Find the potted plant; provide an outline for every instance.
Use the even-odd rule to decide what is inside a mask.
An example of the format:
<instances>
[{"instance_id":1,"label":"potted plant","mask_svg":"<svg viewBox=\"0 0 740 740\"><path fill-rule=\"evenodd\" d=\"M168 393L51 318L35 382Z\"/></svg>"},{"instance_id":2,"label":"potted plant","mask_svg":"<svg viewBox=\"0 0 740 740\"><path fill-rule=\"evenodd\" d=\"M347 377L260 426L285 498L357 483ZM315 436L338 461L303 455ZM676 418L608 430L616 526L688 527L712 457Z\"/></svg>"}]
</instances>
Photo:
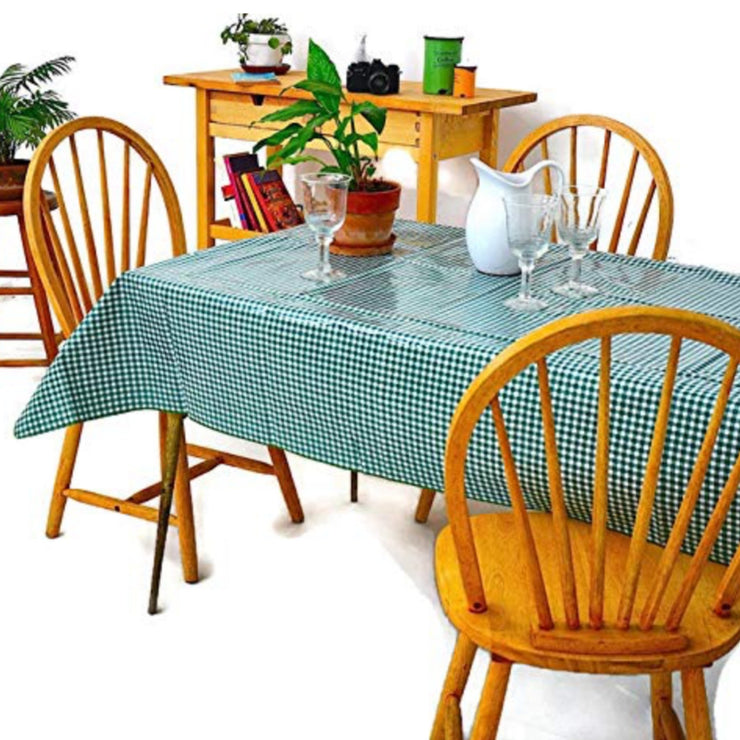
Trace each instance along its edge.
<instances>
[{"instance_id":1,"label":"potted plant","mask_svg":"<svg viewBox=\"0 0 740 740\"><path fill-rule=\"evenodd\" d=\"M22 196L24 183L29 161L25 159L16 159L18 148L37 146L49 130L73 118L73 114L56 92L42 88L54 78L69 71L74 57L64 56L43 63L31 69L19 64L11 64L0 76L0 200L19 200Z\"/></svg>"},{"instance_id":2,"label":"potted plant","mask_svg":"<svg viewBox=\"0 0 740 740\"><path fill-rule=\"evenodd\" d=\"M232 42L237 44L239 51L239 60L242 67L246 70L256 67L278 67L282 64L284 55L292 53L292 42L287 30L287 26L276 18L268 18L257 21L249 18L247 13L239 13L236 22L229 25L221 33L222 43Z\"/></svg>"},{"instance_id":3,"label":"potted plant","mask_svg":"<svg viewBox=\"0 0 740 740\"><path fill-rule=\"evenodd\" d=\"M387 110L368 101L350 102L346 97L335 65L319 45L310 40L306 79L293 86L310 94L311 98L298 101L263 117L260 122L291 121L284 128L260 140L255 146L254 151L266 146L279 148L268 157L267 166L315 161L321 165L320 171L346 174L351 178L345 223L335 236L332 252L360 256L390 252L393 241L392 228L400 200L401 186L394 182L374 178L378 154L379 137L385 126ZM321 141L334 160L329 164L305 151L309 142ZM368 122L371 130L362 132L358 128L359 118Z\"/></svg>"}]
</instances>

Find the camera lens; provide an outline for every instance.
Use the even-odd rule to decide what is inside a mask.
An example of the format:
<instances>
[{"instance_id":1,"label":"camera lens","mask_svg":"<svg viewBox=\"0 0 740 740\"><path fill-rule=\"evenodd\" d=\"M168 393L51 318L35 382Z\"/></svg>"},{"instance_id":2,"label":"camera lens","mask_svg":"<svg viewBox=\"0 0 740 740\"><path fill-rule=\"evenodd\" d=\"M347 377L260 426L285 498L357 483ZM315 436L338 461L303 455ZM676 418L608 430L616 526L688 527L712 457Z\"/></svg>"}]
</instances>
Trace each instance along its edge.
<instances>
[{"instance_id":1,"label":"camera lens","mask_svg":"<svg viewBox=\"0 0 740 740\"><path fill-rule=\"evenodd\" d=\"M371 93L380 95L387 94L390 89L390 80L386 71L379 71L370 75L368 82L368 88Z\"/></svg>"}]
</instances>

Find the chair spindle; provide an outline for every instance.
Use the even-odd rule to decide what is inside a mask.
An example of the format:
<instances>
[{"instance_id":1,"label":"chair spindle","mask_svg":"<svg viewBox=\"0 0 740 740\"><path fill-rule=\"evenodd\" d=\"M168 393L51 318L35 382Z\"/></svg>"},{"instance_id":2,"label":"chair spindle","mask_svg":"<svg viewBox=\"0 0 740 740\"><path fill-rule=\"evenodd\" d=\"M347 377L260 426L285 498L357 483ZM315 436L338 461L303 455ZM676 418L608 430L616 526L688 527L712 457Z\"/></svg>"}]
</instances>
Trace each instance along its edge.
<instances>
[{"instance_id":1,"label":"chair spindle","mask_svg":"<svg viewBox=\"0 0 740 740\"><path fill-rule=\"evenodd\" d=\"M609 412L610 398L611 350L611 337L603 337L601 342L597 435L592 522L592 555L589 609L589 624L594 629L600 629L603 624L606 531L608 516L609 439L610 429L610 417Z\"/></svg>"},{"instance_id":2,"label":"chair spindle","mask_svg":"<svg viewBox=\"0 0 740 740\"><path fill-rule=\"evenodd\" d=\"M680 337L672 338L660 402L654 425L654 432L644 475L634 527L627 560L625 580L620 598L617 620L617 626L622 629L629 628L650 527L661 464L666 438L673 392L682 342Z\"/></svg>"},{"instance_id":3,"label":"chair spindle","mask_svg":"<svg viewBox=\"0 0 740 740\"><path fill-rule=\"evenodd\" d=\"M544 630L550 630L554 626L534 539L528 517L525 503L499 399L496 395L492 400L491 405L497 437L505 470L506 479L513 510L522 541L526 560L527 568L537 612L539 627Z\"/></svg>"}]
</instances>

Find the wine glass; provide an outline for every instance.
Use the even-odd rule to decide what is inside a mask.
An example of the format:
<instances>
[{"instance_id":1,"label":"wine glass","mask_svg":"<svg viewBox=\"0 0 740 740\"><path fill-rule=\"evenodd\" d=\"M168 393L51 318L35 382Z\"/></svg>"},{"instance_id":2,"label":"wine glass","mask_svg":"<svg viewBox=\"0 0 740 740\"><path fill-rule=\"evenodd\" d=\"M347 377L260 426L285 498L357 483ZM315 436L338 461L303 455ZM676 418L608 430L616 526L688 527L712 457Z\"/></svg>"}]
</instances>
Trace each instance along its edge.
<instances>
[{"instance_id":1,"label":"wine glass","mask_svg":"<svg viewBox=\"0 0 740 740\"><path fill-rule=\"evenodd\" d=\"M332 268L330 262L330 246L334 235L343 225L346 215L347 196L350 177L344 174L328 173L320 173L305 174L301 177L306 221L315 234L319 248L319 263L318 267L303 274L304 278L320 282L327 282L346 276L342 271Z\"/></svg>"},{"instance_id":2,"label":"wine glass","mask_svg":"<svg viewBox=\"0 0 740 740\"><path fill-rule=\"evenodd\" d=\"M566 283L553 287L553 291L560 295L575 299L592 296L599 292L597 288L582 282L581 275L582 261L590 246L598 237L602 207L606 192L603 188L583 185L570 185L564 187L559 199L557 219L559 236L568 244L571 257L569 269L569 277Z\"/></svg>"},{"instance_id":3,"label":"wine glass","mask_svg":"<svg viewBox=\"0 0 740 740\"><path fill-rule=\"evenodd\" d=\"M537 260L547 251L554 210L558 199L554 196L542 194L523 193L510 195L504 198L508 243L510 249L518 259L521 272L521 288L518 296L504 301L504 305L514 310L530 312L540 311L548 306L544 301L531 295L532 274Z\"/></svg>"}]
</instances>

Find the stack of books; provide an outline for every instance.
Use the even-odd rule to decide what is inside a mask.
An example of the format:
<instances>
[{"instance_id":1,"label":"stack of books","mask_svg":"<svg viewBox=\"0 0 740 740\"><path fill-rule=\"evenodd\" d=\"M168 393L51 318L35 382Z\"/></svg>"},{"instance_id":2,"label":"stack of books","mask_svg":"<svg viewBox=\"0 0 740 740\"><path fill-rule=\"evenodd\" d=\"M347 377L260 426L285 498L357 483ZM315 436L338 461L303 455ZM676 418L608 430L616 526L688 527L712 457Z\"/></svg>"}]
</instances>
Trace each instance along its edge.
<instances>
[{"instance_id":1,"label":"stack of books","mask_svg":"<svg viewBox=\"0 0 740 740\"><path fill-rule=\"evenodd\" d=\"M250 153L239 153L224 156L224 165L231 184L222 190L226 200L233 198L233 203L238 214L240 226L245 229L267 233L293 227L303 223L303 219L278 172L274 170L266 170L259 165L257 155Z\"/></svg>"}]
</instances>

